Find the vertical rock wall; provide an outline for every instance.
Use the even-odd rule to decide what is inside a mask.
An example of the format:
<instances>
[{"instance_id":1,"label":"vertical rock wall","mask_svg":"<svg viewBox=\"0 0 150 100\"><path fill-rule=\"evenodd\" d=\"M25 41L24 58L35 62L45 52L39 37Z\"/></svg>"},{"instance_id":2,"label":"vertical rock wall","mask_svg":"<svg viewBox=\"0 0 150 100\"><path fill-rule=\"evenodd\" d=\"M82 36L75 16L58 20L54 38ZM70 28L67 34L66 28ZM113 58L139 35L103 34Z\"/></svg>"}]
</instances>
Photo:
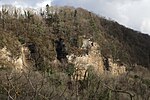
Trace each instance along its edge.
<instances>
[{"instance_id":1,"label":"vertical rock wall","mask_svg":"<svg viewBox=\"0 0 150 100\"><path fill-rule=\"evenodd\" d=\"M98 44L94 42L89 41L87 42L91 44L86 44L87 45L89 46L90 45L90 48L88 48L89 50L88 49L88 54L83 55L79 56L77 56L73 54L67 56L68 58L68 62L73 63L75 66L76 70L74 74L74 75L77 74L78 78L78 80L81 80L85 78L85 74L88 69L91 68L92 68L94 72L98 75L101 75L105 73L105 72L109 72L112 76L118 76L124 73L126 73L126 67L122 65L123 66L121 66L116 63L112 62L112 59L111 58L107 58L108 62L107 60L108 65L107 63L107 67L106 69L106 65L104 61L104 56L103 58L99 49L100 48ZM85 41L84 42L82 47L85 46ZM109 70L106 70L107 69Z\"/></svg>"}]
</instances>

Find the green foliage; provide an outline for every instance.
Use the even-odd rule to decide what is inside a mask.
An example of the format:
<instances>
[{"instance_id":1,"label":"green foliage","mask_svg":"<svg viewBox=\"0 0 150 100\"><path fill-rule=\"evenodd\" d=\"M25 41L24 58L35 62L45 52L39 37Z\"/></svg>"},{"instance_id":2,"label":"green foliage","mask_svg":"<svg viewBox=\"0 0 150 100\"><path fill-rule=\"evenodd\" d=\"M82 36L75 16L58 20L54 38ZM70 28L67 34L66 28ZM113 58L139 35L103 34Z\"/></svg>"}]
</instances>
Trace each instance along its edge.
<instances>
[{"instance_id":1,"label":"green foliage","mask_svg":"<svg viewBox=\"0 0 150 100\"><path fill-rule=\"evenodd\" d=\"M148 86L150 86L150 79L143 79L142 82Z\"/></svg>"},{"instance_id":2,"label":"green foliage","mask_svg":"<svg viewBox=\"0 0 150 100\"><path fill-rule=\"evenodd\" d=\"M149 36L145 34L141 34L141 33L125 27L121 25L120 26L117 22L111 21L106 20L108 19L103 19L101 18L100 20L101 24L104 29L104 31L114 38L118 41L119 41L119 44L123 45L123 48L119 49L119 48L116 49L123 50L121 49L126 49L125 53L127 53L129 57L128 57L132 63L136 63L140 65L142 65L146 67L149 67L149 63L150 63L148 59L149 59L149 56L148 56L150 49L150 43L149 39L150 40ZM117 44L114 45L117 46Z\"/></svg>"},{"instance_id":3,"label":"green foliage","mask_svg":"<svg viewBox=\"0 0 150 100\"><path fill-rule=\"evenodd\" d=\"M75 71L75 69L74 64L70 63L69 63L65 69L65 71L68 76L72 76Z\"/></svg>"},{"instance_id":4,"label":"green foliage","mask_svg":"<svg viewBox=\"0 0 150 100\"><path fill-rule=\"evenodd\" d=\"M22 37L18 37L18 41L22 44L26 43L25 42L25 39Z\"/></svg>"},{"instance_id":5,"label":"green foliage","mask_svg":"<svg viewBox=\"0 0 150 100\"><path fill-rule=\"evenodd\" d=\"M133 64L136 63L143 66L148 67L150 62L149 61L149 52L150 50L149 43L150 45L149 36L127 28L118 24L118 23L98 16L81 8L77 8L77 9L69 7L61 7L61 10L56 7L52 7L48 5L46 7L46 15L38 16L40 15L31 14L34 12L30 11L24 11L24 17L26 18L21 17L17 11L17 8L14 12L14 16L18 16L15 20L7 11L7 9L3 8L2 14L3 14L1 21L4 20L5 28L6 32L12 32L16 39L22 44L29 42L33 42L37 44L40 54L41 55L49 55L51 56L45 58L47 58L54 59L55 51L54 43L49 42L55 40L60 37L61 37L65 38L66 48L67 46L69 52L73 52L77 55L77 49L82 46L81 45L80 37L84 35L88 37L86 38L91 38L101 46L100 48L102 52L103 55L111 56L115 59L113 60L119 59L123 62L129 65L129 62ZM5 40L1 39L0 44L5 45L1 42ZM46 45L44 49L42 49L44 45ZM51 49L49 54L48 52L50 48ZM1 28L2 32L3 31L5 30ZM42 62L44 61L46 60L42 60ZM43 65L46 66L48 65Z\"/></svg>"},{"instance_id":6,"label":"green foliage","mask_svg":"<svg viewBox=\"0 0 150 100\"><path fill-rule=\"evenodd\" d=\"M42 12L41 16L39 15L33 14L29 11L25 11L23 15L20 15L16 9L14 15L9 15L8 11L5 9L2 10L0 20L2 22L2 26L0 23L0 48L6 47L12 54L14 58L20 56L20 48L21 44L28 44L33 43L35 46L35 52L31 54L37 70L41 70L41 73L37 72L27 73L22 73L21 77L14 75L12 77L12 72L8 72L3 69L0 69L0 99L4 100L12 97L19 100L29 99L49 100L53 99L54 100L72 100L76 99L87 100L118 100L116 99L126 100L130 98L126 93L114 91L119 89L133 93L136 95L133 99L137 100L139 95L143 100L148 100L149 92L148 88L150 83L148 79L145 78L141 79L140 77L136 78L131 77L130 72L127 76L116 78L116 79L108 77L102 76L97 76L90 68L87 77L83 80L70 80L75 70L74 65L70 63L60 65L56 62L52 62L56 59L56 46L55 41L59 39L59 38L63 38L68 53L79 54L82 43L82 37L84 35L100 45L100 50L103 56L109 57L113 57L114 61L120 59L122 63L129 65L133 65L135 63L149 68L150 60L149 62L150 56L149 52L150 50L150 38L149 36L122 26L115 22L110 20L107 20L81 8L62 7L61 6L59 10L57 7L51 7L47 5L46 8L46 15ZM9 76L12 78L7 78ZM63 71L59 70L63 69Z\"/></svg>"}]
</instances>

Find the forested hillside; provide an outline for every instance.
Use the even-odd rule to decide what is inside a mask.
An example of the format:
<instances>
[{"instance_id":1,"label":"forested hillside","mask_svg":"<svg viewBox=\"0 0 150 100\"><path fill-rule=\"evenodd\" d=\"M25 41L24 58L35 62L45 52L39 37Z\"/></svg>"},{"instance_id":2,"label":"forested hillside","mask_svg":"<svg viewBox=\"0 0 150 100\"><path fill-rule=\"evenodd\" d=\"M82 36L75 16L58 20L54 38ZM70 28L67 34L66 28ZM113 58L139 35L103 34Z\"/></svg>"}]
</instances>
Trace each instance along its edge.
<instances>
[{"instance_id":1,"label":"forested hillside","mask_svg":"<svg viewBox=\"0 0 150 100\"><path fill-rule=\"evenodd\" d=\"M122 100L129 100L131 97L131 100L150 100L149 94L150 82L149 76L150 62L150 36L137 31L131 29L119 24L116 22L97 15L93 13L81 8L66 7L59 7L46 5L45 9L36 10L32 9L26 9L22 10L9 5L4 5L0 11L0 57L0 83L2 84L0 87L0 99L6 99L7 96L13 100L29 100L34 98L36 100L59 100L61 97L61 100L75 100L73 99L82 100L120 100L122 97ZM72 54L78 57L85 55L90 55L90 53L87 46L86 50L82 50L83 45L82 41L85 39L90 39L92 47L95 42L98 46L96 49L98 53L100 52L101 57L103 61L105 69L109 72L109 62L108 64L110 58L114 64L115 63L122 66L125 65L126 69L126 74L119 77L115 79L108 75L97 76L95 73L88 73L88 78L84 77L81 81L75 78L77 80L72 80L70 76L74 74L74 64L69 63L67 56ZM24 59L23 56L28 64L21 64L24 66L30 66L30 73L26 74L26 72L15 74L10 70L15 64L19 67L17 58ZM6 57L9 60L6 63ZM3 77L4 74L7 77ZM102 60L101 59L97 58L98 60ZM6 55L3 53L6 52ZM25 55L22 54L25 52Z\"/></svg>"},{"instance_id":2,"label":"forested hillside","mask_svg":"<svg viewBox=\"0 0 150 100\"><path fill-rule=\"evenodd\" d=\"M77 8L77 9L69 7L50 7L47 5L46 11L42 10L38 14L34 14L34 11L30 10L25 10L21 13L18 9L14 10L9 8L9 6L3 7L1 12L0 15L1 29L0 29L2 34L1 38L6 34L5 33L10 35L10 37L14 38L22 44L30 42L36 43L34 44L39 46L36 47L39 48L39 52L45 51L40 55L43 57L42 55L48 55L48 53L51 53L49 57L52 59L55 55L54 46L53 48L54 41L55 41L59 38L63 38L65 42L68 49L68 53L75 52L77 52L78 47L82 46L81 45L80 41L80 37L84 35L88 38L90 38L97 42L101 45L100 49L104 55L105 56L113 56L114 59L121 59L121 61L131 65L136 64L144 66L148 68L149 67L150 59L150 38L149 36L125 27L121 25L120 25L116 22L100 17L92 13L81 8ZM3 43L3 39L2 38L0 43ZM5 45L1 45L2 48ZM50 52L46 51L50 50ZM45 46L43 47L40 46Z\"/></svg>"}]
</instances>

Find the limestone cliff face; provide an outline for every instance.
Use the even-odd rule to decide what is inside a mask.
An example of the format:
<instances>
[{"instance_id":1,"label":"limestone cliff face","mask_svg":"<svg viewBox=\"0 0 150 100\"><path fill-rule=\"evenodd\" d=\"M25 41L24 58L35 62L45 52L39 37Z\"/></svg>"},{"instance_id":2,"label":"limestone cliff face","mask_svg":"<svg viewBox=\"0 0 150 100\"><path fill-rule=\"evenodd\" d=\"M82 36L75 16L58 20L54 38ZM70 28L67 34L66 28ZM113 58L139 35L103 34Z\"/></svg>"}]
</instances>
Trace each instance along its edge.
<instances>
[{"instance_id":1,"label":"limestone cliff face","mask_svg":"<svg viewBox=\"0 0 150 100\"><path fill-rule=\"evenodd\" d=\"M118 64L113 62L112 59L109 58L110 71L113 76L118 76L122 74L126 73L126 66L124 65L118 65Z\"/></svg>"},{"instance_id":2,"label":"limestone cliff face","mask_svg":"<svg viewBox=\"0 0 150 100\"><path fill-rule=\"evenodd\" d=\"M93 43L93 47L92 45L91 48L90 48L88 57L89 61L88 62L93 66L94 70L96 73L100 74L104 73L104 66L103 59L101 55L101 52L99 50L99 45L97 43Z\"/></svg>"},{"instance_id":3,"label":"limestone cliff face","mask_svg":"<svg viewBox=\"0 0 150 100\"><path fill-rule=\"evenodd\" d=\"M118 76L124 73L126 73L126 67L122 65L122 66L119 65L113 62L111 58L108 58L108 60L109 70L106 70L104 62L104 58L103 58L99 49L100 48L98 44L94 42L93 43L91 42L92 44L89 49L88 52L89 53L81 56L77 56L73 54L72 54L68 56L67 55L68 59L69 62L74 64L76 69L75 74L74 72L74 76L76 73L78 77L76 78L80 80L80 79L82 80L85 76L87 74L87 70L90 68L92 68L94 72L98 75L101 75L106 73L104 72L108 72L113 76Z\"/></svg>"},{"instance_id":4,"label":"limestone cliff face","mask_svg":"<svg viewBox=\"0 0 150 100\"><path fill-rule=\"evenodd\" d=\"M20 47L20 52L21 50L20 56L17 57L13 57L10 51L8 51L6 47L5 47L1 49L0 50L0 68L9 68L7 67L12 68L20 72L22 70L26 70L28 68L31 61L28 60L28 58L30 54L30 53L27 47L23 46Z\"/></svg>"},{"instance_id":5,"label":"limestone cliff face","mask_svg":"<svg viewBox=\"0 0 150 100\"><path fill-rule=\"evenodd\" d=\"M77 74L78 74L77 77L78 75L77 79L84 79L85 75L87 74L87 70L91 68L91 69L95 70L93 71L99 75L104 73L104 67L103 60L99 51L98 52L98 47L99 47L97 43L93 43L93 45L89 50L88 54L83 55L81 56L77 56L73 54L69 56L68 57L68 61L71 63L75 64L76 71L75 71L74 75Z\"/></svg>"},{"instance_id":6,"label":"limestone cliff face","mask_svg":"<svg viewBox=\"0 0 150 100\"><path fill-rule=\"evenodd\" d=\"M8 50L7 52L7 48L5 47L1 49L0 50L0 68L6 67L12 65L12 61L11 54Z\"/></svg>"},{"instance_id":7,"label":"limestone cliff face","mask_svg":"<svg viewBox=\"0 0 150 100\"><path fill-rule=\"evenodd\" d=\"M111 75L115 76L119 76L121 74L126 73L126 67L123 65L118 65L116 62L115 64L111 58L110 59L109 57L107 62L104 62L104 58L101 54L100 49L99 51L100 46L95 42L91 42L88 38L88 42L84 42L83 45L80 49L82 49L85 53L82 54L84 55L77 56L73 54L69 55L68 56L68 62L73 63L75 66L75 70L76 68L74 75L78 75L77 79L83 79L87 74L87 70L89 69L93 69L93 70L97 75L101 75L105 73L105 72L109 72ZM0 68L3 68L8 67L16 69L18 71L25 70L32 67L34 64L33 59L32 61L31 53L27 45L21 45L20 48L20 56L16 57L13 57L10 51L5 47L1 49L0 50ZM106 68L106 64L104 63L107 63L108 68Z\"/></svg>"}]
</instances>

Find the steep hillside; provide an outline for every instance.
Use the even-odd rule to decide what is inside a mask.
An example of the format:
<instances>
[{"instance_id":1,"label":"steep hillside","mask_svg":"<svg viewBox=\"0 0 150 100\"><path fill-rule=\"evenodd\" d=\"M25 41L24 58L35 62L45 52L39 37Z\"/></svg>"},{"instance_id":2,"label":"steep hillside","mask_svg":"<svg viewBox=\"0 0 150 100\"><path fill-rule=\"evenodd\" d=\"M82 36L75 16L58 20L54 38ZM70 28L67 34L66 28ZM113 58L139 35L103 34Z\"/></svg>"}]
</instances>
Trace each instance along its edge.
<instances>
[{"instance_id":1,"label":"steep hillside","mask_svg":"<svg viewBox=\"0 0 150 100\"><path fill-rule=\"evenodd\" d=\"M18 9L13 10L11 6L3 6L0 12L0 77L0 93L2 93L1 99L11 98L24 99L28 100L36 98L47 100L53 99L55 100L63 99L75 100L73 99L82 100L90 99L101 100L126 100L131 99L140 100L148 100L150 91L149 92L150 81L149 77L150 61L150 36L125 27L116 22L97 15L82 8L64 7L55 7L46 5L46 9L41 9L38 14L30 9L22 11Z\"/></svg>"},{"instance_id":2,"label":"steep hillside","mask_svg":"<svg viewBox=\"0 0 150 100\"><path fill-rule=\"evenodd\" d=\"M87 38L91 39L98 43L101 47L100 49L103 55L104 56L108 57L112 56L114 60L120 59L123 62L129 65L129 66L133 66L135 64L141 65L146 67L149 68L150 58L150 38L149 36L125 27L121 25L118 24L118 23L98 16L81 8L73 9L75 8L67 7L62 7L58 8L54 7L49 7L48 4L45 12L41 10L40 15L36 15L31 11L25 11L24 15L19 15L19 10L14 11L14 13L10 15L8 10L7 12L8 7L7 9L3 8L3 10L1 13L1 33L5 33L9 32L10 33L18 39L22 44L31 42L32 43L36 46L42 56L43 57L47 55L52 55L45 58L51 57L49 59L53 59L56 54L54 45L56 40L60 38L64 38L65 45L67 48L67 52L68 54L73 53L79 53L77 49L82 45L81 41L83 36ZM50 52L48 52L49 50L50 48Z\"/></svg>"},{"instance_id":3,"label":"steep hillside","mask_svg":"<svg viewBox=\"0 0 150 100\"><path fill-rule=\"evenodd\" d=\"M101 24L106 32L110 35L111 35L121 42L122 44L126 45L128 45L124 47L127 48L127 52L131 55L132 59L132 62L136 63L140 65L142 65L149 68L150 64L149 65L150 61L150 40L149 42L150 37L149 35L140 33L140 32L132 30L133 29L130 29L118 24L117 22L108 21L105 19L99 19L101 20Z\"/></svg>"}]
</instances>

